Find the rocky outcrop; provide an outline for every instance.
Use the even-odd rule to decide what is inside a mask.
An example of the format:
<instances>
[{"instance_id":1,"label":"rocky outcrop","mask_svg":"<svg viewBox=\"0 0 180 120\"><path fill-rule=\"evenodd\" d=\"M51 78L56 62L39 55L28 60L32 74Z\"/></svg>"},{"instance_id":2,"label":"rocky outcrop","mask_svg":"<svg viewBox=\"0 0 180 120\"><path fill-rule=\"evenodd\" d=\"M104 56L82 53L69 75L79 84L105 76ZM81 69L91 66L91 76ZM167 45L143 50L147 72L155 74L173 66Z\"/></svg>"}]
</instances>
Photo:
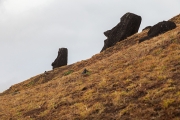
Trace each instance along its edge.
<instances>
[{"instance_id":1,"label":"rocky outcrop","mask_svg":"<svg viewBox=\"0 0 180 120\"><path fill-rule=\"evenodd\" d=\"M114 45L118 42L123 40L132 35L138 32L140 26L141 20L141 16L136 15L136 14L131 13L127 13L121 17L121 19L120 23L119 23L113 28L112 29L105 32L104 31L104 35L108 38L104 41L104 46L101 51L101 52L108 48L109 47L113 46Z\"/></svg>"},{"instance_id":2,"label":"rocky outcrop","mask_svg":"<svg viewBox=\"0 0 180 120\"><path fill-rule=\"evenodd\" d=\"M170 21L164 21L157 23L157 24L150 28L149 32L148 30L148 35L145 37L139 40L139 43L152 38L166 32L175 28L176 28L176 24L174 22Z\"/></svg>"},{"instance_id":3,"label":"rocky outcrop","mask_svg":"<svg viewBox=\"0 0 180 120\"><path fill-rule=\"evenodd\" d=\"M67 65L67 61L68 57L67 59L68 55L68 49L66 48L60 48L58 52L58 55L54 62L52 64L53 69L59 67L66 65Z\"/></svg>"}]
</instances>

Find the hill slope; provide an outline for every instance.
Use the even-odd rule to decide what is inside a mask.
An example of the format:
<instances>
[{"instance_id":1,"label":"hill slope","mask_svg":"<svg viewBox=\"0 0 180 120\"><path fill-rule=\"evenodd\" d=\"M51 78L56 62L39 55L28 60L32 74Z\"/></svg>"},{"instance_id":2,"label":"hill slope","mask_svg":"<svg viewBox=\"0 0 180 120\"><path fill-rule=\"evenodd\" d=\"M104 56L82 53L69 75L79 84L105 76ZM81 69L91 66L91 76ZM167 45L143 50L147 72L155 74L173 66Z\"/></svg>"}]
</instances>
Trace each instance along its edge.
<instances>
[{"instance_id":1,"label":"hill slope","mask_svg":"<svg viewBox=\"0 0 180 120\"><path fill-rule=\"evenodd\" d=\"M61 67L36 76L13 86L4 92L0 94L0 116L1 120L71 120L75 119L78 120L82 119L93 120L104 120L117 119L126 120L131 119L135 120L144 119L179 119L180 117L180 71L180 27L179 24L177 28L139 44L138 41L147 34L147 30L132 36L99 54L94 55L92 58L70 65ZM81 73L85 67L89 72L83 75ZM179 20L179 15L170 20L175 20L175 22Z\"/></svg>"}]
</instances>

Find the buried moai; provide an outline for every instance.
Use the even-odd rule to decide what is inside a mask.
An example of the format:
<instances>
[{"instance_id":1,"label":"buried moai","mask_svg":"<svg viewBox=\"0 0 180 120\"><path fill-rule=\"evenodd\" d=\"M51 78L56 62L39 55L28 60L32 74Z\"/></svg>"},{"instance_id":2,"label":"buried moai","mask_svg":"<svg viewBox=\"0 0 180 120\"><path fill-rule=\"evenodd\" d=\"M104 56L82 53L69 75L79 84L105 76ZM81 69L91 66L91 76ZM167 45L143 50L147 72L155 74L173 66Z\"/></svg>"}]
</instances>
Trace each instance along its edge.
<instances>
[{"instance_id":1,"label":"buried moai","mask_svg":"<svg viewBox=\"0 0 180 120\"><path fill-rule=\"evenodd\" d=\"M123 40L132 35L138 32L141 22L141 16L136 15L136 14L131 13L127 13L121 17L121 19L120 23L119 23L113 28L112 29L105 32L104 31L104 35L108 38L104 41L104 46L101 51L101 52L110 47L114 45L118 42Z\"/></svg>"},{"instance_id":2,"label":"buried moai","mask_svg":"<svg viewBox=\"0 0 180 120\"><path fill-rule=\"evenodd\" d=\"M176 24L174 22L168 21L164 21L160 22L151 27L148 32L146 37L143 38L139 40L139 43L144 42L142 41L148 40L154 37L164 33L175 28L176 28Z\"/></svg>"},{"instance_id":3,"label":"buried moai","mask_svg":"<svg viewBox=\"0 0 180 120\"><path fill-rule=\"evenodd\" d=\"M53 69L59 67L66 65L67 65L68 55L68 49L66 48L60 48L58 52L58 56L57 57L51 65L52 65Z\"/></svg>"}]
</instances>

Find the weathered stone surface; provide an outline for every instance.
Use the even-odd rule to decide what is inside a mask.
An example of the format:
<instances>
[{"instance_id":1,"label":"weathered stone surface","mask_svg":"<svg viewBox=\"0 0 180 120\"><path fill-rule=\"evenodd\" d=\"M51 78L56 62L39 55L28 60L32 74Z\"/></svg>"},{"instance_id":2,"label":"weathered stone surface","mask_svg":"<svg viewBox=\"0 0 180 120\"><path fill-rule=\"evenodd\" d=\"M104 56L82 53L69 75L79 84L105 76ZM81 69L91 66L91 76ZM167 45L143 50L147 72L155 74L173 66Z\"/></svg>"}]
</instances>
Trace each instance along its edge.
<instances>
[{"instance_id":1,"label":"weathered stone surface","mask_svg":"<svg viewBox=\"0 0 180 120\"><path fill-rule=\"evenodd\" d=\"M132 13L127 13L121 17L121 19L120 23L119 23L113 28L112 29L105 32L104 31L104 35L108 38L104 41L104 46L101 51L101 52L108 48L109 47L110 47L114 45L118 42L123 40L132 35L138 32L140 25L141 21L141 17Z\"/></svg>"},{"instance_id":2,"label":"weathered stone surface","mask_svg":"<svg viewBox=\"0 0 180 120\"><path fill-rule=\"evenodd\" d=\"M60 48L58 52L58 55L54 62L52 64L53 69L59 67L66 65L67 65L67 61L68 57L67 59L68 55L68 49L66 48Z\"/></svg>"},{"instance_id":3,"label":"weathered stone surface","mask_svg":"<svg viewBox=\"0 0 180 120\"><path fill-rule=\"evenodd\" d=\"M168 21L162 21L164 22L160 22L152 27L149 31L148 34L148 36L153 37L166 32L175 28L176 28L176 24L174 22Z\"/></svg>"},{"instance_id":4,"label":"weathered stone surface","mask_svg":"<svg viewBox=\"0 0 180 120\"><path fill-rule=\"evenodd\" d=\"M148 26L146 27L142 30L142 31L150 29L152 26Z\"/></svg>"},{"instance_id":5,"label":"weathered stone surface","mask_svg":"<svg viewBox=\"0 0 180 120\"><path fill-rule=\"evenodd\" d=\"M104 45L101 51L101 52L109 47L108 44L108 39L104 40Z\"/></svg>"},{"instance_id":6,"label":"weathered stone surface","mask_svg":"<svg viewBox=\"0 0 180 120\"><path fill-rule=\"evenodd\" d=\"M111 32L111 30L108 30L104 32L104 34L106 37L110 37L109 36Z\"/></svg>"},{"instance_id":7,"label":"weathered stone surface","mask_svg":"<svg viewBox=\"0 0 180 120\"><path fill-rule=\"evenodd\" d=\"M139 42L143 42L144 41L152 38L159 35L164 33L175 28L176 28L176 24L174 22L168 21L164 21L160 22L156 24L152 27L150 29L148 32L148 35L145 37L139 40Z\"/></svg>"}]
</instances>

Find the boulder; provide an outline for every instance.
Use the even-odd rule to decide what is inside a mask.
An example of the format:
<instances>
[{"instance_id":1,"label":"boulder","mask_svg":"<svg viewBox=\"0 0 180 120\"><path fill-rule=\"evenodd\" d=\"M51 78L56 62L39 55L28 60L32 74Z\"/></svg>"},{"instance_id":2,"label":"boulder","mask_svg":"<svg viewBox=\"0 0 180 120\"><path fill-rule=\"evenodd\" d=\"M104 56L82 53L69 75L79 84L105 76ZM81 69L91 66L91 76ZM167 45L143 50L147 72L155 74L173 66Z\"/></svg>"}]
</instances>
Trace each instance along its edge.
<instances>
[{"instance_id":1,"label":"boulder","mask_svg":"<svg viewBox=\"0 0 180 120\"><path fill-rule=\"evenodd\" d=\"M148 32L147 36L139 40L139 43L152 38L159 35L164 33L175 28L176 28L176 24L174 22L170 21L164 21L160 22L151 27L149 31Z\"/></svg>"},{"instance_id":2,"label":"boulder","mask_svg":"<svg viewBox=\"0 0 180 120\"><path fill-rule=\"evenodd\" d=\"M68 57L67 59L68 55L68 49L66 48L60 48L58 52L58 56L57 57L52 64L53 69L59 67L66 65L67 65L67 61Z\"/></svg>"},{"instance_id":3,"label":"boulder","mask_svg":"<svg viewBox=\"0 0 180 120\"><path fill-rule=\"evenodd\" d=\"M85 73L90 72L85 68L82 73L83 74L87 74Z\"/></svg>"},{"instance_id":4,"label":"boulder","mask_svg":"<svg viewBox=\"0 0 180 120\"><path fill-rule=\"evenodd\" d=\"M104 35L108 38L104 41L104 46L101 51L101 52L108 48L109 47L113 46L114 45L118 42L123 40L132 35L138 32L140 25L141 21L141 17L135 14L131 13L127 13L121 17L121 19L120 23L119 23L113 28L112 29L105 32L104 31Z\"/></svg>"}]
</instances>

